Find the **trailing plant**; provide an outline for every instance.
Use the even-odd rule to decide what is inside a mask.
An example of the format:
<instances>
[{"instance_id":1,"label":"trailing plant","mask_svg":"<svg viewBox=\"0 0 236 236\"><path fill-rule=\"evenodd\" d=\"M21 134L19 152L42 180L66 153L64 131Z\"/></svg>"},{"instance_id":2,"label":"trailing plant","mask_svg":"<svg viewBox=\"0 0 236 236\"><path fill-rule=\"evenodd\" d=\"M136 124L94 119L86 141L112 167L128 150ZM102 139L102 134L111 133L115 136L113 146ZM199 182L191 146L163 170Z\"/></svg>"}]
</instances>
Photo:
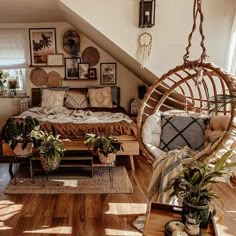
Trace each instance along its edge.
<instances>
[{"instance_id":1,"label":"trailing plant","mask_svg":"<svg viewBox=\"0 0 236 236\"><path fill-rule=\"evenodd\" d=\"M124 151L123 147L121 142L120 142L115 138L111 136L106 135L104 136L99 136L95 134L86 134L85 137L84 141L85 145L91 147L89 146L93 145L93 149L95 152L98 151L104 155L106 157L108 157L108 154L111 153L116 153L119 151Z\"/></svg>"},{"instance_id":2,"label":"trailing plant","mask_svg":"<svg viewBox=\"0 0 236 236\"><path fill-rule=\"evenodd\" d=\"M39 125L39 123L37 119L30 117L32 116L27 116L25 119L11 118L8 119L2 129L2 134L3 140L7 143L8 143L12 150L16 147L17 143L22 143L22 149L24 150L26 147L28 143L32 142L31 133L31 132L35 127Z\"/></svg>"},{"instance_id":3,"label":"trailing plant","mask_svg":"<svg viewBox=\"0 0 236 236\"><path fill-rule=\"evenodd\" d=\"M76 42L73 38L74 34L73 31L68 31L68 37L69 35L68 43L69 47L72 57L72 64L74 69L76 69L77 61L78 54L79 52L79 48Z\"/></svg>"}]
</instances>

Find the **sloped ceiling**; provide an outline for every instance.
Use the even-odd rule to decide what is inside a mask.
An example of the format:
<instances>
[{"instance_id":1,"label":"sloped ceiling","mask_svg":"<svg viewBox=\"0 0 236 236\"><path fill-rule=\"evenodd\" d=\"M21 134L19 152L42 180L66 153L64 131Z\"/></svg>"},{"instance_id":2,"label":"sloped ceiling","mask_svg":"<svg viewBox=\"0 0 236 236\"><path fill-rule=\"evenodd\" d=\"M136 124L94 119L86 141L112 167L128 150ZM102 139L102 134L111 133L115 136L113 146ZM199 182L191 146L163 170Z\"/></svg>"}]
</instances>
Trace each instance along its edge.
<instances>
[{"instance_id":1,"label":"sloped ceiling","mask_svg":"<svg viewBox=\"0 0 236 236\"><path fill-rule=\"evenodd\" d=\"M157 78L153 73L146 69L141 68L139 63L122 49L99 31L82 18L72 10L65 5L61 2L59 4L61 11L65 18L67 22L74 26L76 28L82 33L90 39L105 51L108 53L121 64L125 67L135 75L141 80L148 85L151 85Z\"/></svg>"},{"instance_id":2,"label":"sloped ceiling","mask_svg":"<svg viewBox=\"0 0 236 236\"><path fill-rule=\"evenodd\" d=\"M57 22L64 21L64 18L62 14L60 14L60 10L58 6L58 0L22 0L0 0L0 7L1 11L0 16L0 23L27 23L50 22Z\"/></svg>"}]
</instances>

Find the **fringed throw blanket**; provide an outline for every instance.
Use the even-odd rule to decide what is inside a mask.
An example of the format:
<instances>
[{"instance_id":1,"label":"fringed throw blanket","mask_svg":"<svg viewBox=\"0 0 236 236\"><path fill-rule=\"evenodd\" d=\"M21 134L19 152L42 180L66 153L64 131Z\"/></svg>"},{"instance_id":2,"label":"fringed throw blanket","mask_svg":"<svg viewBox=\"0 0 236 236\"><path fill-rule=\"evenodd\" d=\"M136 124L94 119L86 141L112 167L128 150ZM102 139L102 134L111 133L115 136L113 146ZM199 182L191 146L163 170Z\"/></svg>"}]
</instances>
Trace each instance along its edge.
<instances>
[{"instance_id":1,"label":"fringed throw blanket","mask_svg":"<svg viewBox=\"0 0 236 236\"><path fill-rule=\"evenodd\" d=\"M170 179L175 177L182 168L182 164L186 161L188 161L192 159L189 157L193 155L193 151L191 150L187 147L183 148L184 149L170 151L164 154L164 156L159 157L153 164L153 172L149 186L148 193L148 201L151 202L155 201L158 202L167 204L170 203L170 197L169 199L170 191L164 192L164 189Z\"/></svg>"}]
</instances>

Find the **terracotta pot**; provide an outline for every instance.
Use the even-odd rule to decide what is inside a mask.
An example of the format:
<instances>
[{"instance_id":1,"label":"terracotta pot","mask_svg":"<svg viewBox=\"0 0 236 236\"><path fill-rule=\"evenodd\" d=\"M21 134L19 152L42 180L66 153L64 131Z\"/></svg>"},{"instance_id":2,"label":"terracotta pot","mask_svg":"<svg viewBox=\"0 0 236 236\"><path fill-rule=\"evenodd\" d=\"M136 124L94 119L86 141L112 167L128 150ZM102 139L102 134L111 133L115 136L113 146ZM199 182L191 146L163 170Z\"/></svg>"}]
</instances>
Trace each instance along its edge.
<instances>
[{"instance_id":1,"label":"terracotta pot","mask_svg":"<svg viewBox=\"0 0 236 236\"><path fill-rule=\"evenodd\" d=\"M98 152L99 159L101 163L108 164L113 163L116 159L116 154L112 153L110 153L109 152L108 157L104 156L102 153Z\"/></svg>"},{"instance_id":2,"label":"terracotta pot","mask_svg":"<svg viewBox=\"0 0 236 236\"><path fill-rule=\"evenodd\" d=\"M8 90L2 90L1 92L2 96L7 96L8 94Z\"/></svg>"},{"instance_id":3,"label":"terracotta pot","mask_svg":"<svg viewBox=\"0 0 236 236\"><path fill-rule=\"evenodd\" d=\"M49 159L47 156L46 158L44 154L40 154L40 160L42 168L45 172L49 172L54 170L58 168L60 164L60 160L59 159L55 157L56 158L50 158L50 165L49 163Z\"/></svg>"},{"instance_id":4,"label":"terracotta pot","mask_svg":"<svg viewBox=\"0 0 236 236\"><path fill-rule=\"evenodd\" d=\"M28 143L25 149L22 149L22 143L17 143L17 144L13 151L15 154L16 155L19 157L27 157L32 154L32 142Z\"/></svg>"}]
</instances>

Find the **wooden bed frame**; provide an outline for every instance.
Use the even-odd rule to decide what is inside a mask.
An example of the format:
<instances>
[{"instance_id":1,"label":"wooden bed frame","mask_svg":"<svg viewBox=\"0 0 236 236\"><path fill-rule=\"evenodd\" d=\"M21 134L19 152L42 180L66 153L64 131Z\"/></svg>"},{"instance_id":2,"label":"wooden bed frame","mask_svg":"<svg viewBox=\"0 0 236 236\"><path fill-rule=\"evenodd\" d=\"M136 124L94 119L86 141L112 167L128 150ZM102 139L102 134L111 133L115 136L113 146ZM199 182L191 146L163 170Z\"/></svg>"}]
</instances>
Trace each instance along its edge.
<instances>
[{"instance_id":1,"label":"wooden bed frame","mask_svg":"<svg viewBox=\"0 0 236 236\"><path fill-rule=\"evenodd\" d=\"M133 155L139 155L139 143L136 137L127 135L123 135L119 136L116 136L117 139L122 142L124 148L124 152L118 152L117 155L122 156L129 156L129 157L131 168L134 172L135 170L134 159ZM64 142L65 148L66 150L71 151L81 151L88 150L88 147L83 143L85 142L81 139L76 139L78 140L72 140L69 142ZM41 88L32 88L31 92L32 98L31 106L40 106L41 102ZM112 96L113 104L116 108L120 106L120 88L113 85L112 90ZM13 157L14 155L13 151L10 149L9 145L4 142L2 142L3 154L4 157ZM69 91L75 91L87 94L88 90L88 88L69 88ZM10 164L9 169L10 175L13 176L12 170L13 158L8 159L10 160Z\"/></svg>"}]
</instances>

